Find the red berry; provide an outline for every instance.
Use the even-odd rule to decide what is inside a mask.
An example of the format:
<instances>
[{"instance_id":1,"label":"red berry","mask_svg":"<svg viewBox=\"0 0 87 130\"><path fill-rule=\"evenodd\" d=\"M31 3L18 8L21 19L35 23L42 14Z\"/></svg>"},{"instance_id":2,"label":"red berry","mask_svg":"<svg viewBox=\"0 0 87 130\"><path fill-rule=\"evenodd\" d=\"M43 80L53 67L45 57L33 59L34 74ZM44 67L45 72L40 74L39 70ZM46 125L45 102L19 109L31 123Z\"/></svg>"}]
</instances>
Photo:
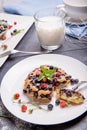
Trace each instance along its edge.
<instances>
[{"instance_id":1,"label":"red berry","mask_svg":"<svg viewBox=\"0 0 87 130\"><path fill-rule=\"evenodd\" d=\"M62 74L59 72L57 72L56 75L58 77Z\"/></svg>"},{"instance_id":2,"label":"red berry","mask_svg":"<svg viewBox=\"0 0 87 130\"><path fill-rule=\"evenodd\" d=\"M14 99L19 99L20 95L21 94L18 93L14 94Z\"/></svg>"},{"instance_id":3,"label":"red berry","mask_svg":"<svg viewBox=\"0 0 87 130\"><path fill-rule=\"evenodd\" d=\"M14 22L14 25L18 24L16 23L18 22Z\"/></svg>"},{"instance_id":4,"label":"red berry","mask_svg":"<svg viewBox=\"0 0 87 130\"><path fill-rule=\"evenodd\" d=\"M67 106L66 102L64 101L60 101L60 107L63 108Z\"/></svg>"},{"instance_id":5,"label":"red berry","mask_svg":"<svg viewBox=\"0 0 87 130\"><path fill-rule=\"evenodd\" d=\"M43 83L47 82L47 78L44 77L42 80L42 82L45 82Z\"/></svg>"},{"instance_id":6,"label":"red berry","mask_svg":"<svg viewBox=\"0 0 87 130\"><path fill-rule=\"evenodd\" d=\"M9 24L8 29L10 29L14 26L10 25Z\"/></svg>"},{"instance_id":7,"label":"red berry","mask_svg":"<svg viewBox=\"0 0 87 130\"><path fill-rule=\"evenodd\" d=\"M57 82L57 77L54 77L53 80L53 82Z\"/></svg>"},{"instance_id":8,"label":"red berry","mask_svg":"<svg viewBox=\"0 0 87 130\"><path fill-rule=\"evenodd\" d=\"M42 85L41 83L41 88L45 89L47 86L44 82Z\"/></svg>"},{"instance_id":9,"label":"red berry","mask_svg":"<svg viewBox=\"0 0 87 130\"><path fill-rule=\"evenodd\" d=\"M2 40L6 40L7 38L4 34L1 38Z\"/></svg>"},{"instance_id":10,"label":"red berry","mask_svg":"<svg viewBox=\"0 0 87 130\"><path fill-rule=\"evenodd\" d=\"M2 47L4 51L5 50L9 47L8 46L7 44L3 44L1 47Z\"/></svg>"},{"instance_id":11,"label":"red berry","mask_svg":"<svg viewBox=\"0 0 87 130\"><path fill-rule=\"evenodd\" d=\"M27 108L27 106L26 105L22 105L21 107L21 111L24 112L26 112Z\"/></svg>"},{"instance_id":12,"label":"red berry","mask_svg":"<svg viewBox=\"0 0 87 130\"><path fill-rule=\"evenodd\" d=\"M36 73L36 76L39 76L41 73L42 72L38 70Z\"/></svg>"}]
</instances>

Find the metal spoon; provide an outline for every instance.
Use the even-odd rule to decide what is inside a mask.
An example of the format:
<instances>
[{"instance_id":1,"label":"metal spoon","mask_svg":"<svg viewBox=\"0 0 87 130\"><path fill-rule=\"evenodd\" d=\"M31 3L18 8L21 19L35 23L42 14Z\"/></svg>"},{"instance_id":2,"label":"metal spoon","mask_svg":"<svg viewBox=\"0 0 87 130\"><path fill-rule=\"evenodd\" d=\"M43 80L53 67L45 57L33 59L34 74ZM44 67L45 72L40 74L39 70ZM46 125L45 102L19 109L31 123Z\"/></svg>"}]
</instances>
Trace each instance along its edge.
<instances>
[{"instance_id":1,"label":"metal spoon","mask_svg":"<svg viewBox=\"0 0 87 130\"><path fill-rule=\"evenodd\" d=\"M22 53L28 55L35 55L42 54L51 53L52 51L51 50L47 50L39 52L40 51L36 52L29 52L17 50L13 49L15 50L11 50L5 51L5 52L0 54L0 58L11 55L11 54Z\"/></svg>"}]
</instances>

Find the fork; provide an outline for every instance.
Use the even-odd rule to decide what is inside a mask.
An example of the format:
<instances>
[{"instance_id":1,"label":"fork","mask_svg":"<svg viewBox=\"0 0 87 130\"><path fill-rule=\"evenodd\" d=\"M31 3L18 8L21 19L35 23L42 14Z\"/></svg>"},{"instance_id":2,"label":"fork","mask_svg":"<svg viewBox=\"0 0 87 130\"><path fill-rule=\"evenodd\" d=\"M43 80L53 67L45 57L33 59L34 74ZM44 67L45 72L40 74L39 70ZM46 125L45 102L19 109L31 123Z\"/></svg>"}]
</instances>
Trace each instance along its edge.
<instances>
[{"instance_id":1,"label":"fork","mask_svg":"<svg viewBox=\"0 0 87 130\"><path fill-rule=\"evenodd\" d=\"M30 52L17 50L13 49L14 50L9 50L4 52L0 54L0 58L11 55L12 54L20 53L28 55L35 55L42 54L51 53L53 51L51 50L40 51L42 52L39 51L35 52Z\"/></svg>"},{"instance_id":2,"label":"fork","mask_svg":"<svg viewBox=\"0 0 87 130\"><path fill-rule=\"evenodd\" d=\"M82 84L87 83L87 81L82 81L80 82L71 89L74 90L74 91L78 89Z\"/></svg>"}]
</instances>

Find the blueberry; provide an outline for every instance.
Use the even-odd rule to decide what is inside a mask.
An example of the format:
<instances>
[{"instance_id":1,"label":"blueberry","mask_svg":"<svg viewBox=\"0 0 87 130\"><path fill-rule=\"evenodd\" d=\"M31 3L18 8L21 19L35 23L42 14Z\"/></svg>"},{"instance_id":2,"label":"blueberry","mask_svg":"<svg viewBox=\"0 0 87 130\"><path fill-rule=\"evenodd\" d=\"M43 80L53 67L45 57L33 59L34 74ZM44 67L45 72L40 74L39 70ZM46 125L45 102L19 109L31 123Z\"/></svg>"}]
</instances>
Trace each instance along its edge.
<instances>
[{"instance_id":1,"label":"blueberry","mask_svg":"<svg viewBox=\"0 0 87 130\"><path fill-rule=\"evenodd\" d=\"M56 71L57 72L58 71L58 67L54 67L54 68Z\"/></svg>"},{"instance_id":2,"label":"blueberry","mask_svg":"<svg viewBox=\"0 0 87 130\"><path fill-rule=\"evenodd\" d=\"M51 100L51 98L50 94L47 94L46 97L47 98L50 100Z\"/></svg>"},{"instance_id":3,"label":"blueberry","mask_svg":"<svg viewBox=\"0 0 87 130\"><path fill-rule=\"evenodd\" d=\"M27 88L30 88L30 85L28 84Z\"/></svg>"},{"instance_id":4,"label":"blueberry","mask_svg":"<svg viewBox=\"0 0 87 130\"><path fill-rule=\"evenodd\" d=\"M46 96L43 94L41 94L40 97L43 98Z\"/></svg>"},{"instance_id":5,"label":"blueberry","mask_svg":"<svg viewBox=\"0 0 87 130\"><path fill-rule=\"evenodd\" d=\"M71 97L72 95L73 94L69 91L66 91L66 95L67 97Z\"/></svg>"},{"instance_id":6,"label":"blueberry","mask_svg":"<svg viewBox=\"0 0 87 130\"><path fill-rule=\"evenodd\" d=\"M27 91L25 90L22 91L25 93L27 93Z\"/></svg>"},{"instance_id":7,"label":"blueberry","mask_svg":"<svg viewBox=\"0 0 87 130\"><path fill-rule=\"evenodd\" d=\"M60 104L60 100L57 99L55 102L56 105L59 105Z\"/></svg>"},{"instance_id":8,"label":"blueberry","mask_svg":"<svg viewBox=\"0 0 87 130\"><path fill-rule=\"evenodd\" d=\"M38 92L34 92L34 95L37 99L38 95Z\"/></svg>"},{"instance_id":9,"label":"blueberry","mask_svg":"<svg viewBox=\"0 0 87 130\"><path fill-rule=\"evenodd\" d=\"M48 67L51 69L53 69L53 66Z\"/></svg>"},{"instance_id":10,"label":"blueberry","mask_svg":"<svg viewBox=\"0 0 87 130\"><path fill-rule=\"evenodd\" d=\"M52 110L53 109L53 105L52 104L48 104L48 110Z\"/></svg>"},{"instance_id":11,"label":"blueberry","mask_svg":"<svg viewBox=\"0 0 87 130\"><path fill-rule=\"evenodd\" d=\"M74 82L77 83L80 81L77 79L75 79Z\"/></svg>"},{"instance_id":12,"label":"blueberry","mask_svg":"<svg viewBox=\"0 0 87 130\"><path fill-rule=\"evenodd\" d=\"M71 79L71 75L69 75L67 76L66 77L67 80Z\"/></svg>"},{"instance_id":13,"label":"blueberry","mask_svg":"<svg viewBox=\"0 0 87 130\"><path fill-rule=\"evenodd\" d=\"M75 84L79 82L79 80L77 79L71 79L71 84Z\"/></svg>"},{"instance_id":14,"label":"blueberry","mask_svg":"<svg viewBox=\"0 0 87 130\"><path fill-rule=\"evenodd\" d=\"M18 32L17 31L17 29L13 30L14 33Z\"/></svg>"},{"instance_id":15,"label":"blueberry","mask_svg":"<svg viewBox=\"0 0 87 130\"><path fill-rule=\"evenodd\" d=\"M73 86L74 82L74 79L71 79L71 83Z\"/></svg>"}]
</instances>

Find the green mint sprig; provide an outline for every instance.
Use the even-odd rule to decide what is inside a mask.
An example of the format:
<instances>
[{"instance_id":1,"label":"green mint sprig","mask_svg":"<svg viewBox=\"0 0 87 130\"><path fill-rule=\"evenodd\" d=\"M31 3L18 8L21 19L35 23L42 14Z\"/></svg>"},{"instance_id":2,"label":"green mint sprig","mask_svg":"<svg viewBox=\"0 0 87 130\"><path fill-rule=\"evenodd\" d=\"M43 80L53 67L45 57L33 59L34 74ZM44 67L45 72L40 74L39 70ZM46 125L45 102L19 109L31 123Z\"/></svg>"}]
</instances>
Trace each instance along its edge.
<instances>
[{"instance_id":1,"label":"green mint sprig","mask_svg":"<svg viewBox=\"0 0 87 130\"><path fill-rule=\"evenodd\" d=\"M41 70L42 72L38 78L38 81L41 81L44 77L50 80L52 80L52 76L56 71L56 69L47 69L43 67L41 67Z\"/></svg>"}]
</instances>

